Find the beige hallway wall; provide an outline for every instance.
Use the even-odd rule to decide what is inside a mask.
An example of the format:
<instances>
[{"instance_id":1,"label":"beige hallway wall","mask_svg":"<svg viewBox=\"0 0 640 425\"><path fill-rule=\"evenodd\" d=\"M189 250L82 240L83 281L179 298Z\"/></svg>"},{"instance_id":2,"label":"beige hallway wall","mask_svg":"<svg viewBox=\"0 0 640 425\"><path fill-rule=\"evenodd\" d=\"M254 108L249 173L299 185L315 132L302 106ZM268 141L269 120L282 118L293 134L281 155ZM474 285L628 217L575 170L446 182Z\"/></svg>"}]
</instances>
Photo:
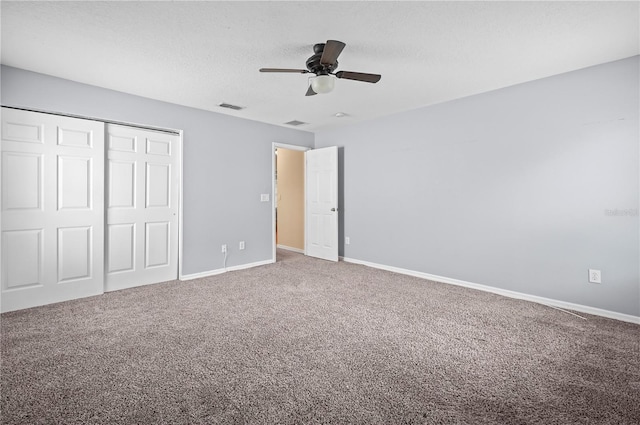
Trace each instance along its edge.
<instances>
[{"instance_id":1,"label":"beige hallway wall","mask_svg":"<svg viewBox=\"0 0 640 425\"><path fill-rule=\"evenodd\" d=\"M277 170L277 244L302 250L304 249L304 152L278 148L276 164Z\"/></svg>"}]
</instances>

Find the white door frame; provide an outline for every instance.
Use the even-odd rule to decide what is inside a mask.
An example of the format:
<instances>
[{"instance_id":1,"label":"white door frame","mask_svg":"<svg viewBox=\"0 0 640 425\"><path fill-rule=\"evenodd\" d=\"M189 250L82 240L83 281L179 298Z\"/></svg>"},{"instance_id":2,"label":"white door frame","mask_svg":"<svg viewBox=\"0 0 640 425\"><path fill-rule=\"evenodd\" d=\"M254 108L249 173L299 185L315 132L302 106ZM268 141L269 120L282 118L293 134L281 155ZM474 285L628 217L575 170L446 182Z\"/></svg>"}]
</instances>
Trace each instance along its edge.
<instances>
[{"instance_id":1,"label":"white door frame","mask_svg":"<svg viewBox=\"0 0 640 425\"><path fill-rule=\"evenodd\" d=\"M272 215L272 262L276 263L276 225L275 204L276 178L276 150L279 148L290 150L307 152L306 151L313 149L309 147L273 142L271 152L272 170L271 176L272 182L272 201L271 205ZM306 223L305 225L305 240L306 241ZM304 216L304 207L303 205L303 218ZM305 244L305 255L306 253L306 243ZM306 180L305 182L305 192L306 190ZM306 191L304 199L306 200ZM306 178L306 171L305 172L305 180ZM306 170L306 163L304 166Z\"/></svg>"},{"instance_id":2,"label":"white door frame","mask_svg":"<svg viewBox=\"0 0 640 425\"><path fill-rule=\"evenodd\" d=\"M183 197L182 195L184 187L183 172L183 130L171 130L178 133L178 168L179 166L178 174L179 178L178 193L178 236L178 274L177 279L181 281L183 280L183 235L184 235L183 228Z\"/></svg>"}]
</instances>

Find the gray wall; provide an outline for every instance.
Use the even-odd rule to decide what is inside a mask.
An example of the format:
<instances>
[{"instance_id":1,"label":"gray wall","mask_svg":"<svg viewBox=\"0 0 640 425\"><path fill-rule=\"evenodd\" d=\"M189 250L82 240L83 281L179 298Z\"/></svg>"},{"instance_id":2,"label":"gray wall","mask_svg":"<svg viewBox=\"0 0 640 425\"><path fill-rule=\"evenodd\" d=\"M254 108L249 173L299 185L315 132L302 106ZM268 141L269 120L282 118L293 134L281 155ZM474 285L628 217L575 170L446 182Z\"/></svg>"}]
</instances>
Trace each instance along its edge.
<instances>
[{"instance_id":1,"label":"gray wall","mask_svg":"<svg viewBox=\"0 0 640 425\"><path fill-rule=\"evenodd\" d=\"M350 245L341 247L343 256L633 315L640 316L639 227L639 56L379 119L316 133L315 147L338 145L343 156L341 180L343 221L340 237L350 236ZM598 285L588 283L588 268L602 269L603 283ZM607 216L605 210L618 209L632 215Z\"/></svg>"},{"instance_id":2,"label":"gray wall","mask_svg":"<svg viewBox=\"0 0 640 425\"><path fill-rule=\"evenodd\" d=\"M343 214L340 222L341 242L346 234L352 243L340 249L343 256L443 276L634 315L640 315L639 224L638 215L606 215L604 210L638 210L639 206L639 57L635 57L359 124L316 133L315 147L340 145L341 200ZM271 193L271 141L313 147L313 134L148 99L8 67L1 66L1 104L40 109L184 130L184 274L204 272L222 268L221 243L229 244L229 266L271 259L271 204L259 203L259 193ZM587 268L602 269L602 285L587 284ZM247 250L237 251L237 241L246 240Z\"/></svg>"},{"instance_id":3,"label":"gray wall","mask_svg":"<svg viewBox=\"0 0 640 425\"><path fill-rule=\"evenodd\" d=\"M227 267L272 259L271 203L260 203L260 193L271 193L272 184L271 143L276 142L313 147L314 137L312 133L276 126L153 100L4 66L1 67L1 100L3 105L59 112L175 129L183 130L183 218L184 222L183 273L190 274L219 269L224 265L220 247L225 242L229 248ZM241 240L246 241L246 249L239 252L237 243Z\"/></svg>"}]
</instances>

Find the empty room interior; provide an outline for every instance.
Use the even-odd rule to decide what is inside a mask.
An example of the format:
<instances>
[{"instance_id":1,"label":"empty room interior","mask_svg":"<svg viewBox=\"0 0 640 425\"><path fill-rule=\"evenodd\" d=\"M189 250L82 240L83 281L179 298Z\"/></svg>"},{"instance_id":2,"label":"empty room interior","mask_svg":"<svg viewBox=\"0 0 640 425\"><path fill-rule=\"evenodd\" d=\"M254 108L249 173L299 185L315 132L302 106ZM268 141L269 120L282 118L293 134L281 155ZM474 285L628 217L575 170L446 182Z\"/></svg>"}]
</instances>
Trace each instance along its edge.
<instances>
[{"instance_id":1,"label":"empty room interior","mask_svg":"<svg viewBox=\"0 0 640 425\"><path fill-rule=\"evenodd\" d=\"M553 2L339 1L30 2L2 0L1 4L0 97L2 108L0 324L1 338L0 424L418 423L423 424L640 424L640 1Z\"/></svg>"}]
</instances>

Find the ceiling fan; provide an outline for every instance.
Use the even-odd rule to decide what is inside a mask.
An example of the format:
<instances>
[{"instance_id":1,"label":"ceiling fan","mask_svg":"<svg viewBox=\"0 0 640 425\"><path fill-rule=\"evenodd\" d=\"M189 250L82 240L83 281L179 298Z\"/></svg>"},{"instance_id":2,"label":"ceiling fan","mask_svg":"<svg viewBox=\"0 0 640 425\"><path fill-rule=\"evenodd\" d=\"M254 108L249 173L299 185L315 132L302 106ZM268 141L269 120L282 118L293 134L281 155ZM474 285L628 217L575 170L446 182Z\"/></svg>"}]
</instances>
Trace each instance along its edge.
<instances>
[{"instance_id":1,"label":"ceiling fan","mask_svg":"<svg viewBox=\"0 0 640 425\"><path fill-rule=\"evenodd\" d=\"M337 59L340 54L346 45L342 42L335 40L329 40L325 43L320 43L313 45L314 55L307 59L306 64L307 69L267 68L261 68L259 72L296 73L312 73L317 76L311 79L311 83L307 91L306 96L311 96L321 93L327 93L333 90L335 82L335 78L367 82L372 83L377 83L381 78L382 75L347 71L342 71L334 72L338 65Z\"/></svg>"}]
</instances>

